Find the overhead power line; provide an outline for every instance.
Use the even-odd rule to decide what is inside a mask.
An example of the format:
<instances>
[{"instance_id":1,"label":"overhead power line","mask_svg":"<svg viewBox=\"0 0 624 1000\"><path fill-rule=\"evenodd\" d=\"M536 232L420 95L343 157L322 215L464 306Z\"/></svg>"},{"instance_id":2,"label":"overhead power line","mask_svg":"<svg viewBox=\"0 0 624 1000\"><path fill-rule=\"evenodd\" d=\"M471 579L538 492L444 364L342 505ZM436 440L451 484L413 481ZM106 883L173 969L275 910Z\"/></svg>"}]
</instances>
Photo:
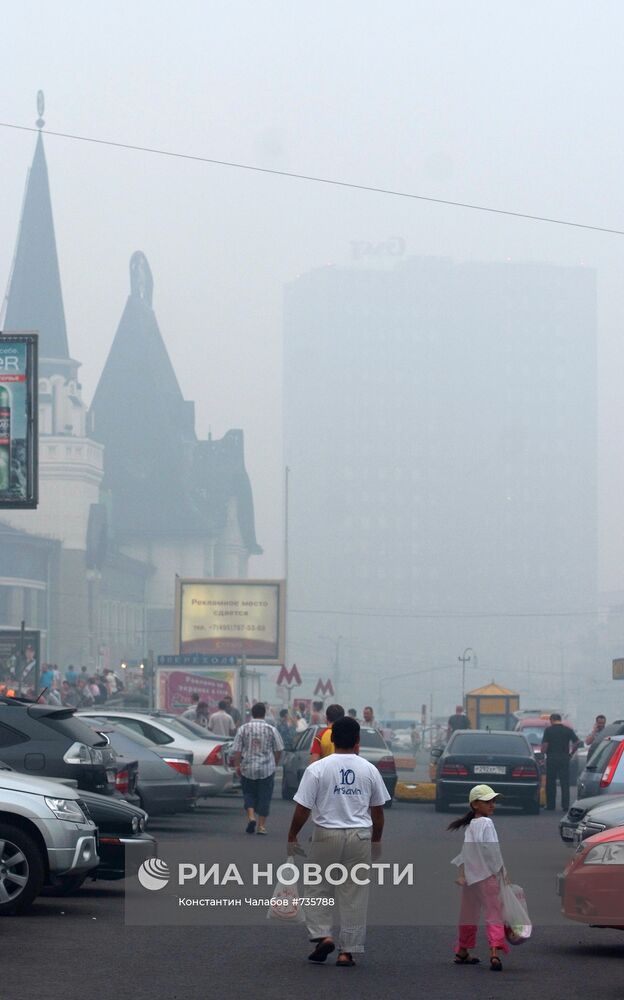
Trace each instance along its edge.
<instances>
[{"instance_id":1,"label":"overhead power line","mask_svg":"<svg viewBox=\"0 0 624 1000\"><path fill-rule=\"evenodd\" d=\"M38 132L51 137L100 145L137 152L145 153L269 175L371 193L414 200L434 204L549 224L575 228L607 234L624 236L623 230L574 221L447 199L433 197L406 191L363 184L333 178L282 170L175 151L69 133L46 130L0 121L0 128L34 133Z\"/></svg>"}]
</instances>

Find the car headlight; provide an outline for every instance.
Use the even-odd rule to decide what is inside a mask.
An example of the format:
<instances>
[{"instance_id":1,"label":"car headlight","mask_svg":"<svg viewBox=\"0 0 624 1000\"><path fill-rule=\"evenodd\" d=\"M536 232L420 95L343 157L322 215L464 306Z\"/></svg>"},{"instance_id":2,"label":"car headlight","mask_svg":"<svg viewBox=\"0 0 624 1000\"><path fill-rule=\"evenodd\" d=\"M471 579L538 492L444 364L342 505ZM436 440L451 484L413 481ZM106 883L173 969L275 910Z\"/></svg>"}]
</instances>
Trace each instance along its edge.
<instances>
[{"instance_id":1,"label":"car headlight","mask_svg":"<svg viewBox=\"0 0 624 1000\"><path fill-rule=\"evenodd\" d=\"M607 843L596 846L589 851L583 862L586 865L624 865L624 843L619 843Z\"/></svg>"},{"instance_id":2,"label":"car headlight","mask_svg":"<svg viewBox=\"0 0 624 1000\"><path fill-rule=\"evenodd\" d=\"M133 816L131 821L132 829L133 833L137 833L139 831L140 827L139 823L139 819L137 816Z\"/></svg>"},{"instance_id":3,"label":"car headlight","mask_svg":"<svg viewBox=\"0 0 624 1000\"><path fill-rule=\"evenodd\" d=\"M82 810L76 801L72 799L65 799L45 797L46 804L58 819L81 824L85 824L87 820Z\"/></svg>"}]
</instances>

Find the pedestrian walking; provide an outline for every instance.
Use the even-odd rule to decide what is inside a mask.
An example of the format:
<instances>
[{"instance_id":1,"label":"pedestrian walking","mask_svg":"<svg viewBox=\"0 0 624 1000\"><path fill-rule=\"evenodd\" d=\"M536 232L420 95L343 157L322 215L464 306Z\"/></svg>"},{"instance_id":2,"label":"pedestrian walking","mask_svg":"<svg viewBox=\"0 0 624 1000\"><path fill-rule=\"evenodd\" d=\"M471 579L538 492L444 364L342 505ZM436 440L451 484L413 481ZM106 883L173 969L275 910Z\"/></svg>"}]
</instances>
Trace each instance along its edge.
<instances>
[{"instance_id":1,"label":"pedestrian walking","mask_svg":"<svg viewBox=\"0 0 624 1000\"><path fill-rule=\"evenodd\" d=\"M269 815L276 766L279 762L284 745L278 730L265 721L266 706L260 702L253 705L251 711L252 719L237 730L232 747L231 763L240 775L245 807L248 819L246 830L247 834L266 834L266 820Z\"/></svg>"},{"instance_id":2,"label":"pedestrian walking","mask_svg":"<svg viewBox=\"0 0 624 1000\"><path fill-rule=\"evenodd\" d=\"M380 843L384 824L384 804L390 798L377 768L359 756L360 727L357 721L344 716L332 725L334 752L309 766L304 773L294 798L296 805L288 836L288 856L304 853L296 838L311 814L313 825L310 861L319 865L323 874L331 864L341 863L350 871L354 865L371 863L372 845ZM310 940L317 946L308 957L311 962L322 963L334 951L333 918L336 912L339 922L337 967L351 967L355 965L354 954L363 953L365 944L369 885L357 884L367 880L347 878L341 885L330 884L323 876L321 883L313 888L310 905L305 907L306 924Z\"/></svg>"},{"instance_id":3,"label":"pedestrian walking","mask_svg":"<svg viewBox=\"0 0 624 1000\"><path fill-rule=\"evenodd\" d=\"M197 706L200 701L200 696L198 692L191 692L191 702L189 706L182 714L182 718L186 718L194 721L197 709Z\"/></svg>"},{"instance_id":4,"label":"pedestrian walking","mask_svg":"<svg viewBox=\"0 0 624 1000\"><path fill-rule=\"evenodd\" d=\"M233 718L227 711L227 704L225 700L221 700L218 704L218 710L210 715L208 719L208 729L217 735L227 737L233 736L236 730Z\"/></svg>"},{"instance_id":5,"label":"pedestrian walking","mask_svg":"<svg viewBox=\"0 0 624 1000\"><path fill-rule=\"evenodd\" d=\"M222 699L226 704L226 712L230 715L234 722L236 730L238 729L242 722L241 713L234 705L231 695L227 695Z\"/></svg>"},{"instance_id":6,"label":"pedestrian walking","mask_svg":"<svg viewBox=\"0 0 624 1000\"><path fill-rule=\"evenodd\" d=\"M325 714L326 724L324 728L318 731L312 742L310 757L310 764L335 752L332 737L332 727L334 723L345 716L344 708L338 704L328 706Z\"/></svg>"},{"instance_id":7,"label":"pedestrian walking","mask_svg":"<svg viewBox=\"0 0 624 1000\"><path fill-rule=\"evenodd\" d=\"M572 728L563 724L560 713L551 713L550 718L550 725L545 728L542 738L541 751L546 757L546 809L551 811L556 809L557 781L559 781L561 792L561 807L564 813L568 811L570 802L570 757L582 743Z\"/></svg>"},{"instance_id":8,"label":"pedestrian walking","mask_svg":"<svg viewBox=\"0 0 624 1000\"><path fill-rule=\"evenodd\" d=\"M208 728L209 710L209 704L205 701L201 700L197 702L194 716L190 719L204 728Z\"/></svg>"},{"instance_id":9,"label":"pedestrian walking","mask_svg":"<svg viewBox=\"0 0 624 1000\"><path fill-rule=\"evenodd\" d=\"M285 708L279 711L279 718L276 727L282 739L284 746L284 750L288 751L293 749L296 732L296 728L290 717L288 708Z\"/></svg>"},{"instance_id":10,"label":"pedestrian walking","mask_svg":"<svg viewBox=\"0 0 624 1000\"><path fill-rule=\"evenodd\" d=\"M458 937L455 947L455 965L476 965L481 961L469 952L475 947L478 926L482 909L485 915L487 941L490 948L490 971L501 971L503 965L498 952L507 953L509 949L506 940L500 893L500 879L507 879L497 834L492 818L498 794L488 785L482 784L473 787L469 794L469 811L462 817L450 823L447 829L452 831L464 829L464 842L462 851L450 862L458 867L457 884L461 885L461 898Z\"/></svg>"}]
</instances>

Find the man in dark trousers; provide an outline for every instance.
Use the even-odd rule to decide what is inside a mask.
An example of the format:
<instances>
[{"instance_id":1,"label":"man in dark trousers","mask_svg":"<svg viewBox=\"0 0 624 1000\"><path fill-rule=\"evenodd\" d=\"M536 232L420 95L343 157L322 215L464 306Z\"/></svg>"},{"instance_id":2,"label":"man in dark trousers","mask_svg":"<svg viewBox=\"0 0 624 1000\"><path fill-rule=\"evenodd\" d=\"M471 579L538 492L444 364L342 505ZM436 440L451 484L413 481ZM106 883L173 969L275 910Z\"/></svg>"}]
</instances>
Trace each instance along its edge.
<instances>
[{"instance_id":1,"label":"man in dark trousers","mask_svg":"<svg viewBox=\"0 0 624 1000\"><path fill-rule=\"evenodd\" d=\"M561 715L553 712L550 716L550 725L544 729L541 752L546 755L546 788L547 810L554 810L556 806L557 780L559 780L561 789L561 806L563 811L567 813L569 806L570 780L569 767L570 758L582 742L570 727L562 723Z\"/></svg>"}]
</instances>

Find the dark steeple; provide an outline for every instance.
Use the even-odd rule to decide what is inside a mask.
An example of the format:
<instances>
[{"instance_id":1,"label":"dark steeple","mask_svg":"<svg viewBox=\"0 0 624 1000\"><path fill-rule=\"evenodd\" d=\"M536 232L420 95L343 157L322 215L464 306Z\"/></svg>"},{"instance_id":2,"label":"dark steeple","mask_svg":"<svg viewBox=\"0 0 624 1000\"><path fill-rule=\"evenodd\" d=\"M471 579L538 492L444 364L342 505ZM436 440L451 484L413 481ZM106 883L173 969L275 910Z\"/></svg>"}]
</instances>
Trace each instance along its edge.
<instances>
[{"instance_id":1,"label":"dark steeple","mask_svg":"<svg viewBox=\"0 0 624 1000\"><path fill-rule=\"evenodd\" d=\"M44 362L41 368L44 375L50 367L44 363L48 360L61 361L61 365L51 366L63 370L68 367L69 354L47 168L41 132L38 134L32 166L28 177L13 267L8 289L4 322L4 330L38 330L40 335L39 356ZM39 116L36 126L43 127L43 95L40 91L37 98Z\"/></svg>"},{"instance_id":2,"label":"dark steeple","mask_svg":"<svg viewBox=\"0 0 624 1000\"><path fill-rule=\"evenodd\" d=\"M105 445L103 489L112 496L112 526L118 541L139 535L159 536L188 535L216 537L225 529L231 500L235 501L240 532L249 555L262 552L256 541L252 492L244 462L244 441L242 431L230 431L219 441L198 441L195 430L194 403L184 400L152 307L153 279L145 254L137 250L129 261L131 290L92 403L93 437Z\"/></svg>"},{"instance_id":3,"label":"dark steeple","mask_svg":"<svg viewBox=\"0 0 624 1000\"><path fill-rule=\"evenodd\" d=\"M196 444L193 404L184 400L152 307L153 281L147 258L138 250L132 256L130 263L131 290L92 402L93 437L105 445L105 474L103 489L111 491L113 499L113 524L117 533L171 530L197 530L201 517L184 489L186 466Z\"/></svg>"}]
</instances>

